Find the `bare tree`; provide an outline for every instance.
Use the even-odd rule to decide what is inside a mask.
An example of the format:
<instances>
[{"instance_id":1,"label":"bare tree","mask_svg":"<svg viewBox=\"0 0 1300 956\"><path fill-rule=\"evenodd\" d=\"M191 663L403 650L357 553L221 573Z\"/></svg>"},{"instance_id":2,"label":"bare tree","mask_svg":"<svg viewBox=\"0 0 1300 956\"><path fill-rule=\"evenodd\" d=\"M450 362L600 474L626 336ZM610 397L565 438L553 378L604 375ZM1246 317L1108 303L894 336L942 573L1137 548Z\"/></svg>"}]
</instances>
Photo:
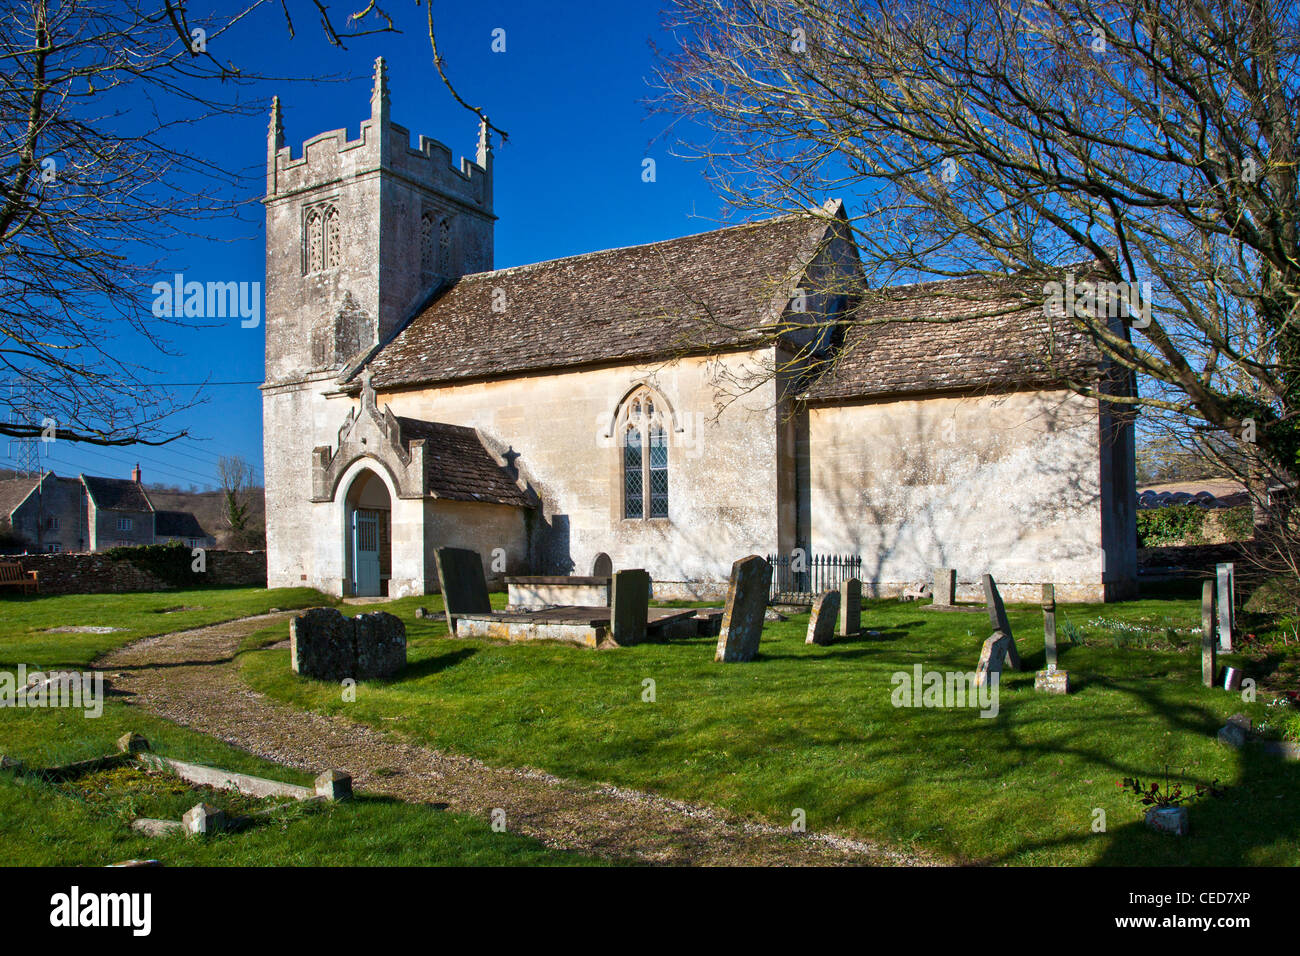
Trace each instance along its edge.
<instances>
[{"instance_id":1,"label":"bare tree","mask_svg":"<svg viewBox=\"0 0 1300 956\"><path fill-rule=\"evenodd\" d=\"M248 497L253 480L253 469L241 456L221 456L218 461L218 476L222 492L223 518L236 547L246 546L250 531L249 522L251 507Z\"/></svg>"},{"instance_id":2,"label":"bare tree","mask_svg":"<svg viewBox=\"0 0 1300 956\"><path fill-rule=\"evenodd\" d=\"M1140 392L1112 391L1082 377L1062 380L1084 394L1140 408L1143 420L1170 431L1246 479L1264 506L1275 499L1266 488L1291 483L1300 445L1295 392L1300 379L1299 114L1300 18L1296 3L1267 0L900 0L676 0L664 20L677 45L661 52L655 108L673 116L687 154L702 159L730 205L745 212L818 208L827 195L843 195L856 211L849 221L869 285L884 286L909 278L1013 278L1025 294L1006 308L1042 307L1055 320L1083 329L1112 363L1137 375ZM1079 299L1059 309L1048 290L1077 270ZM1300 573L1300 549L1292 548L1288 568Z\"/></svg>"},{"instance_id":3,"label":"bare tree","mask_svg":"<svg viewBox=\"0 0 1300 956\"><path fill-rule=\"evenodd\" d=\"M0 333L0 381L9 377L11 387L0 389L0 434L18 438L44 437L104 445L161 444L184 435L173 423L175 414L201 400L201 391L179 394L171 384L158 385L146 357L172 357L168 328L196 322L157 314L151 307L160 262L174 240L210 217L234 215L260 180L223 169L204 156L204 123L213 117L262 113L265 102L243 95L250 83L265 77L243 71L232 61L236 28L262 5L281 11L290 37L296 11L310 11L331 43L396 30L391 17L374 1L342 19L322 0L245 0L241 6L203 17L193 15L182 0L18 0L0 12ZM460 103L482 116L453 90L435 45L431 2L425 18L439 74Z\"/></svg>"}]
</instances>

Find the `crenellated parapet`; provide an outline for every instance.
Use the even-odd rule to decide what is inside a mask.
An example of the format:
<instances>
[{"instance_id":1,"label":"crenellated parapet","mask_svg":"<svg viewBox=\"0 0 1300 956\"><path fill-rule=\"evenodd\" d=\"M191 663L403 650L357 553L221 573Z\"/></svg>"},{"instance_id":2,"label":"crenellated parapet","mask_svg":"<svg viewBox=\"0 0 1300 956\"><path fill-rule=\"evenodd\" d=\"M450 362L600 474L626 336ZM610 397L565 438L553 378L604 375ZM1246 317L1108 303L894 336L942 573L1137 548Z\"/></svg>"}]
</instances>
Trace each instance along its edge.
<instances>
[{"instance_id":1,"label":"crenellated parapet","mask_svg":"<svg viewBox=\"0 0 1300 956\"><path fill-rule=\"evenodd\" d=\"M420 135L417 148L412 147L409 129L391 121L385 63L382 58L376 59L375 88L371 100L371 116L361 123L358 138L348 139L346 127L317 134L304 142L297 156L286 143L279 99L273 99L271 127L268 133L267 201L276 199L384 169L449 202L491 215L493 199L490 150L480 149L475 159L463 157L455 164L451 149L438 140Z\"/></svg>"}]
</instances>

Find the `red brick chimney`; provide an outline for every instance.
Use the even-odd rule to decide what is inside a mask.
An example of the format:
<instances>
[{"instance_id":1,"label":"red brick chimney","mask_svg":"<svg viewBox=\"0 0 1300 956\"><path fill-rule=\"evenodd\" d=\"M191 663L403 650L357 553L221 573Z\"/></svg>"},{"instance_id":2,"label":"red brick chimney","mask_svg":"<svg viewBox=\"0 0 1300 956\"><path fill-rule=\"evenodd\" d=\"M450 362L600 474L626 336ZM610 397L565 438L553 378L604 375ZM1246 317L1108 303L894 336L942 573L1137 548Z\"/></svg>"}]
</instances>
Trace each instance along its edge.
<instances>
[{"instance_id":1,"label":"red brick chimney","mask_svg":"<svg viewBox=\"0 0 1300 956\"><path fill-rule=\"evenodd\" d=\"M141 482L141 470L138 462L133 469L131 475L131 480L136 483Z\"/></svg>"}]
</instances>

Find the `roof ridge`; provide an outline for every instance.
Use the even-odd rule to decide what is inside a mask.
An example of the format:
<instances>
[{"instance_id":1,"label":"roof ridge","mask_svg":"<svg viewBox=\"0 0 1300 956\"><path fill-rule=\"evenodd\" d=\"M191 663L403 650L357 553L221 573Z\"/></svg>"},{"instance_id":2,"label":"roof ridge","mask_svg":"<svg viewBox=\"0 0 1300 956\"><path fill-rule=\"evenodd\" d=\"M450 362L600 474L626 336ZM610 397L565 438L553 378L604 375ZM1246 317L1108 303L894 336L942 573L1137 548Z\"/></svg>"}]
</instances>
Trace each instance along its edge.
<instances>
[{"instance_id":1,"label":"roof ridge","mask_svg":"<svg viewBox=\"0 0 1300 956\"><path fill-rule=\"evenodd\" d=\"M766 226L802 217L815 218L817 210L810 209L778 215L767 219L733 224L673 238L613 247L549 259L465 275L459 281L483 278L528 270L579 260L657 246L663 246L742 229Z\"/></svg>"}]
</instances>

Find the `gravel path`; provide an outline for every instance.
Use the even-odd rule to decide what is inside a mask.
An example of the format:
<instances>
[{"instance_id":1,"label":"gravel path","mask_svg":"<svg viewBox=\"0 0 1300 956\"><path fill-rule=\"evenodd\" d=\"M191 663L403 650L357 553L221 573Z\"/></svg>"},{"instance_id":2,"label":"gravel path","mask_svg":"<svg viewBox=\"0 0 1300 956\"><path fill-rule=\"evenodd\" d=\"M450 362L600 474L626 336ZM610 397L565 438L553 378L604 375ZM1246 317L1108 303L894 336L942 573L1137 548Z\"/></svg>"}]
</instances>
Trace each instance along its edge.
<instances>
[{"instance_id":1,"label":"gravel path","mask_svg":"<svg viewBox=\"0 0 1300 956\"><path fill-rule=\"evenodd\" d=\"M434 804L488 819L494 808L505 809L508 830L536 838L549 847L633 862L680 865L933 865L935 861L882 845L818 833L794 834L784 828L732 819L720 811L614 786L581 784L535 770L491 767L479 761L413 744L396 732L381 731L343 718L300 711L250 690L240 679L233 657L242 638L273 623L289 621L290 613L265 615L146 639L111 652L97 662L116 690L133 695L131 703L264 758L301 770L339 769L351 773L356 789L409 801Z\"/></svg>"}]
</instances>

